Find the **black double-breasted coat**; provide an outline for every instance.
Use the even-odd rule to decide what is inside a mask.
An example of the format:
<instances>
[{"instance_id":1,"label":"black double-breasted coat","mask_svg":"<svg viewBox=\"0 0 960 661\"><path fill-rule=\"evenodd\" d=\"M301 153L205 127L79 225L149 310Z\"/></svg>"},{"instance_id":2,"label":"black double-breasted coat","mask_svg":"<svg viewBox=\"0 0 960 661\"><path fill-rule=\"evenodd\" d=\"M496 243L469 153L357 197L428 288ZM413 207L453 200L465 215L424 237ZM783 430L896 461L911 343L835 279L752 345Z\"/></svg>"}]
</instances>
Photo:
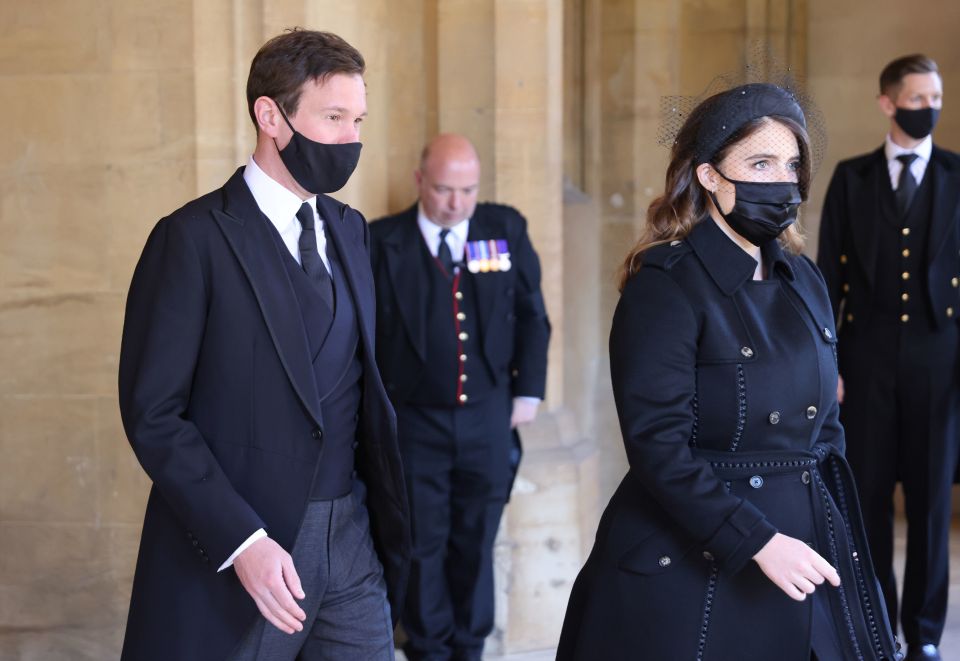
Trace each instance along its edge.
<instances>
[{"instance_id":1,"label":"black double-breasted coat","mask_svg":"<svg viewBox=\"0 0 960 661\"><path fill-rule=\"evenodd\" d=\"M708 218L698 223L687 238L646 251L640 271L627 282L614 317L610 340L612 383L630 468L603 515L593 549L572 590L557 659L655 659L688 660L773 659L809 661L813 600L793 602L750 560L778 531L809 543L840 571L843 586L819 588L847 658L893 658L894 639L886 627L882 600L867 556L853 485L842 457L844 438L838 419L835 337L830 305L820 273L808 258L786 254L774 240L761 250L770 275L763 281L751 280L757 264Z\"/></svg>"},{"instance_id":2,"label":"black double-breasted coat","mask_svg":"<svg viewBox=\"0 0 960 661\"><path fill-rule=\"evenodd\" d=\"M258 527L289 551L300 527L323 450L323 419L312 360L297 299L268 220L259 209L239 170L219 189L192 202L160 221L151 233L134 274L127 303L119 370L120 411L130 443L153 483L146 510L122 658L160 661L226 658L259 613L233 571L216 570ZM361 214L322 194L316 201L328 238L336 247L357 312L363 368L362 406L359 414L357 468L366 483L372 536L383 568L394 616L398 617L409 565L410 544L409 517L396 434L396 419L374 361L374 290L368 255L369 233Z\"/></svg>"}]
</instances>

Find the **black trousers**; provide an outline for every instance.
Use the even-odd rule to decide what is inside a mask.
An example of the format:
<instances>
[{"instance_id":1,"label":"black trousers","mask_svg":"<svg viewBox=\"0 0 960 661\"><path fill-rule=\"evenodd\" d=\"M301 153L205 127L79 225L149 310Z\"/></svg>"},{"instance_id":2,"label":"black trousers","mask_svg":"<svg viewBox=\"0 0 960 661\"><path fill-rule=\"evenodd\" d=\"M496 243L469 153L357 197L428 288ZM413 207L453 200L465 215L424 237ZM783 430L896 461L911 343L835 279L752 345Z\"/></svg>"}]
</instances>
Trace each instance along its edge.
<instances>
[{"instance_id":1,"label":"black trousers","mask_svg":"<svg viewBox=\"0 0 960 661\"><path fill-rule=\"evenodd\" d=\"M902 482L908 528L905 575L899 616L907 644L939 643L945 623L949 582L949 535L951 512L951 488L958 457L958 372L958 325L934 332L922 321L905 324L892 319L869 324L868 328L849 326L840 336L840 372L845 382L846 395L839 415L846 431L847 457L857 481L871 554L885 597L892 628L897 631L897 589L893 566L893 494L896 482Z\"/></svg>"},{"instance_id":2,"label":"black trousers","mask_svg":"<svg viewBox=\"0 0 960 661\"><path fill-rule=\"evenodd\" d=\"M511 446L510 421L511 401L508 393L493 393L480 402L458 407L397 406L399 440L410 504L413 546L411 570L402 622L408 641L403 649L410 660L480 659L484 642L494 626L493 546L510 484L509 454Z\"/></svg>"}]
</instances>

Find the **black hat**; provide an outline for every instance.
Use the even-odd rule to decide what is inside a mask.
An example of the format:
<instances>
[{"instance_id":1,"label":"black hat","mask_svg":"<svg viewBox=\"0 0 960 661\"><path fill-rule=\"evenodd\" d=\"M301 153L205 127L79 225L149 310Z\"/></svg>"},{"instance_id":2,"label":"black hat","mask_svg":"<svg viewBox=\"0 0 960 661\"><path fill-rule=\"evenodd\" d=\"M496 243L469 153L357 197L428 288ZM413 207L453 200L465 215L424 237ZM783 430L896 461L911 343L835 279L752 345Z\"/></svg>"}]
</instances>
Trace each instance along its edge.
<instances>
[{"instance_id":1,"label":"black hat","mask_svg":"<svg viewBox=\"0 0 960 661\"><path fill-rule=\"evenodd\" d=\"M783 116L793 120L806 129L806 122L803 110L793 94L782 87L767 83L752 83L732 88L716 95L711 109L702 118L697 136L696 163L709 162L725 142L742 127L753 120L772 115Z\"/></svg>"}]
</instances>

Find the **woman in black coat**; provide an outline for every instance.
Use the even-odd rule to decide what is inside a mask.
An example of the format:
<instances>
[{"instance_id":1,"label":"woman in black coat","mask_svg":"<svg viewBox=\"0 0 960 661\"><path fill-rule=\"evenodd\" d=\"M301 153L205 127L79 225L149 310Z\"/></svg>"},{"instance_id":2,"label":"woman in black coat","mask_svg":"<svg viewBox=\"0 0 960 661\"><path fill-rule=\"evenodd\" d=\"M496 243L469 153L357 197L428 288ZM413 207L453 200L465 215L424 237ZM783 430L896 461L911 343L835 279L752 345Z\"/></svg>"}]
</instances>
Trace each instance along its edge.
<instances>
[{"instance_id":1,"label":"woman in black coat","mask_svg":"<svg viewBox=\"0 0 960 661\"><path fill-rule=\"evenodd\" d=\"M866 547L854 486L843 458L844 436L838 420L836 342L830 303L820 274L812 262L800 254L802 240L793 223L810 184L811 159L803 112L790 93L774 85L752 84L712 96L694 110L677 136L666 178L666 192L650 206L645 234L628 257L610 339L612 383L630 468L603 515L593 550L573 587L556 658L584 660L649 659L655 661L795 661L900 658Z\"/></svg>"}]
</instances>

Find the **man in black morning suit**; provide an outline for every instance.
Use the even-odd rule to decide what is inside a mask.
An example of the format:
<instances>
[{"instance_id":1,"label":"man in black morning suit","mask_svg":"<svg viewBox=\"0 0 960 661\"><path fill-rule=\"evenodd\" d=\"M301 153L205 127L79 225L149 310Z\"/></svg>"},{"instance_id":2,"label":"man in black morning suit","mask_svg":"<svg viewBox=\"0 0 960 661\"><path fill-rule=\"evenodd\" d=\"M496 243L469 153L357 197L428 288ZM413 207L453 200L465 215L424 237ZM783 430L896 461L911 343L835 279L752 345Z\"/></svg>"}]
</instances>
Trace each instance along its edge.
<instances>
[{"instance_id":1,"label":"man in black morning suit","mask_svg":"<svg viewBox=\"0 0 960 661\"><path fill-rule=\"evenodd\" d=\"M425 147L416 176L420 200L405 212L371 223L372 261L377 293L377 359L389 395L397 410L400 444L411 507L413 553L410 582L402 621L408 641L404 649L410 660L480 659L484 640L493 628L493 543L512 482L515 427L531 421L544 394L549 325L540 288L540 264L527 236L525 219L514 209L496 204L477 204L480 164L472 144L460 135L440 135Z\"/></svg>"},{"instance_id":2,"label":"man in black morning suit","mask_svg":"<svg viewBox=\"0 0 960 661\"><path fill-rule=\"evenodd\" d=\"M399 613L409 560L409 521L393 412L374 361L375 294L368 256L369 235L362 215L322 193L338 191L352 173L360 153L359 125L366 113L363 57L334 34L294 29L267 42L253 59L247 85L248 107L258 133L255 154L219 189L191 202L157 223L148 240L130 286L121 350L119 386L121 413L130 443L153 483L146 512L122 656L131 661L367 660L393 658L392 617Z\"/></svg>"},{"instance_id":3,"label":"man in black morning suit","mask_svg":"<svg viewBox=\"0 0 960 661\"><path fill-rule=\"evenodd\" d=\"M908 526L907 556L900 616L910 659L939 659L938 646L945 622L949 578L948 561L952 479L957 463L960 366L958 360L960 293L960 156L933 145L931 135L941 108L942 84L934 61L915 54L893 61L881 72L879 104L891 125L883 148L838 164L825 199L820 234L818 262L826 280L839 325L840 417L846 431L848 459L856 477L874 564L885 594L892 623L896 629L898 599L893 566L893 492L896 481L902 481Z\"/></svg>"}]
</instances>

